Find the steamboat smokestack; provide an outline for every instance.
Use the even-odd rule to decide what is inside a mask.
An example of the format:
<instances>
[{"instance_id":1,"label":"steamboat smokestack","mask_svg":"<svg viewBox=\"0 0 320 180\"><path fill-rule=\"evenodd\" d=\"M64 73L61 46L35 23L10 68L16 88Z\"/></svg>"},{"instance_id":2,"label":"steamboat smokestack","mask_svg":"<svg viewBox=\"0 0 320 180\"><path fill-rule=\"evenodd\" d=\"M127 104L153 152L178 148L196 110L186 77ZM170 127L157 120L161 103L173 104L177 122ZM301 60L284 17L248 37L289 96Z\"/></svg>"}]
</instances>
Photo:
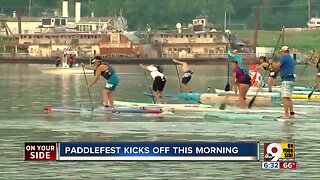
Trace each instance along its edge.
<instances>
[{"instance_id":1,"label":"steamboat smokestack","mask_svg":"<svg viewBox=\"0 0 320 180\"><path fill-rule=\"evenodd\" d=\"M67 0L63 0L62 5L62 17L68 17L68 1Z\"/></svg>"},{"instance_id":2,"label":"steamboat smokestack","mask_svg":"<svg viewBox=\"0 0 320 180\"><path fill-rule=\"evenodd\" d=\"M81 2L77 1L76 0L75 9L75 23L79 23L80 22L81 14Z\"/></svg>"}]
</instances>

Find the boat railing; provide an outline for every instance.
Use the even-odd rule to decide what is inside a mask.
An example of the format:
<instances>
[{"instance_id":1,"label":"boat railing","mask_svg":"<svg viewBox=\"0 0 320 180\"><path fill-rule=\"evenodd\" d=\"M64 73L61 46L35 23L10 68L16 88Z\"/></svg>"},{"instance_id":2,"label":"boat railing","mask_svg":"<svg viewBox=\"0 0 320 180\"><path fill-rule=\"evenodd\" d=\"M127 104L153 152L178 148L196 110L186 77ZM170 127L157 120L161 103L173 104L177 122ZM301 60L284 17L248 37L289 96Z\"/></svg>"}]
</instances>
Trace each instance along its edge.
<instances>
[{"instance_id":1,"label":"boat railing","mask_svg":"<svg viewBox=\"0 0 320 180\"><path fill-rule=\"evenodd\" d=\"M228 58L228 57L227 53L202 53L188 54L184 54L182 55L178 53L162 53L162 57L165 58ZM257 58L261 56L271 57L271 53L238 53L244 58Z\"/></svg>"}]
</instances>

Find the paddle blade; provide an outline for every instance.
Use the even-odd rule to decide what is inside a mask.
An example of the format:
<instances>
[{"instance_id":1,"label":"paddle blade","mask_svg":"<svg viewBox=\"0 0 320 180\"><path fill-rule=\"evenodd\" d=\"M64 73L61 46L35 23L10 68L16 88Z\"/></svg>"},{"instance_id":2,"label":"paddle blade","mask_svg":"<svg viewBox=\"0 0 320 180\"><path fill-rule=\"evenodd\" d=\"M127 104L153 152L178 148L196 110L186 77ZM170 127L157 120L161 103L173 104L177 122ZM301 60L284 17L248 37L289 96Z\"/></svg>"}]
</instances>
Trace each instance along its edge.
<instances>
[{"instance_id":1,"label":"paddle blade","mask_svg":"<svg viewBox=\"0 0 320 180\"><path fill-rule=\"evenodd\" d=\"M251 100L248 105L248 108L251 108L257 96L255 95Z\"/></svg>"},{"instance_id":2,"label":"paddle blade","mask_svg":"<svg viewBox=\"0 0 320 180\"><path fill-rule=\"evenodd\" d=\"M314 91L314 89L310 94L309 92L308 99L310 99Z\"/></svg>"},{"instance_id":3,"label":"paddle blade","mask_svg":"<svg viewBox=\"0 0 320 180\"><path fill-rule=\"evenodd\" d=\"M230 83L226 84L225 89L225 91L230 91L230 84L228 84Z\"/></svg>"},{"instance_id":4,"label":"paddle blade","mask_svg":"<svg viewBox=\"0 0 320 180\"><path fill-rule=\"evenodd\" d=\"M221 110L225 110L226 108L226 104L224 103L222 103L219 108Z\"/></svg>"}]
</instances>

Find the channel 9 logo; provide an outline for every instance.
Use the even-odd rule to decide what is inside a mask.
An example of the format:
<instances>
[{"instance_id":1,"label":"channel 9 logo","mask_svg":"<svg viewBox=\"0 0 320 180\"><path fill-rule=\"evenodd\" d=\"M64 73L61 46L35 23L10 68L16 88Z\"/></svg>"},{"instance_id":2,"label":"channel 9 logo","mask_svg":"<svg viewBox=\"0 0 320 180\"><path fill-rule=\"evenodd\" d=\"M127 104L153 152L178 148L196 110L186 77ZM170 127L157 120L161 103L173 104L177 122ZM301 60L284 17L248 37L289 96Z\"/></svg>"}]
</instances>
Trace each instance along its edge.
<instances>
[{"instance_id":1,"label":"channel 9 logo","mask_svg":"<svg viewBox=\"0 0 320 180\"><path fill-rule=\"evenodd\" d=\"M295 144L293 143L264 143L264 162L284 161L295 161Z\"/></svg>"}]
</instances>

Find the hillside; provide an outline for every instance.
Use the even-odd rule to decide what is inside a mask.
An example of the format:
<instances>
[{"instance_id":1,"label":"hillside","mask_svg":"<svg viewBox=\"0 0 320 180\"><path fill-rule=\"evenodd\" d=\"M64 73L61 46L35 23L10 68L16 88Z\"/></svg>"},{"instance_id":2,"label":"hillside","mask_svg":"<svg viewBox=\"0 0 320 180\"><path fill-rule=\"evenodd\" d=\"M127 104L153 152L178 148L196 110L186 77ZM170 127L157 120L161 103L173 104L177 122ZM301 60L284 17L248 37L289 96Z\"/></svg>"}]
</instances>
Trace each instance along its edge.
<instances>
[{"instance_id":1,"label":"hillside","mask_svg":"<svg viewBox=\"0 0 320 180\"><path fill-rule=\"evenodd\" d=\"M320 30L313 30L311 31L286 31L285 34L284 44L287 45L292 48L296 49L300 51L306 52L310 51L314 49L320 50ZM258 45L261 46L274 47L278 38L281 33L281 31L259 31L258 34ZM241 40L248 40L251 44L253 43L254 31L252 30L233 30L232 33L234 33L238 35Z\"/></svg>"}]
</instances>

